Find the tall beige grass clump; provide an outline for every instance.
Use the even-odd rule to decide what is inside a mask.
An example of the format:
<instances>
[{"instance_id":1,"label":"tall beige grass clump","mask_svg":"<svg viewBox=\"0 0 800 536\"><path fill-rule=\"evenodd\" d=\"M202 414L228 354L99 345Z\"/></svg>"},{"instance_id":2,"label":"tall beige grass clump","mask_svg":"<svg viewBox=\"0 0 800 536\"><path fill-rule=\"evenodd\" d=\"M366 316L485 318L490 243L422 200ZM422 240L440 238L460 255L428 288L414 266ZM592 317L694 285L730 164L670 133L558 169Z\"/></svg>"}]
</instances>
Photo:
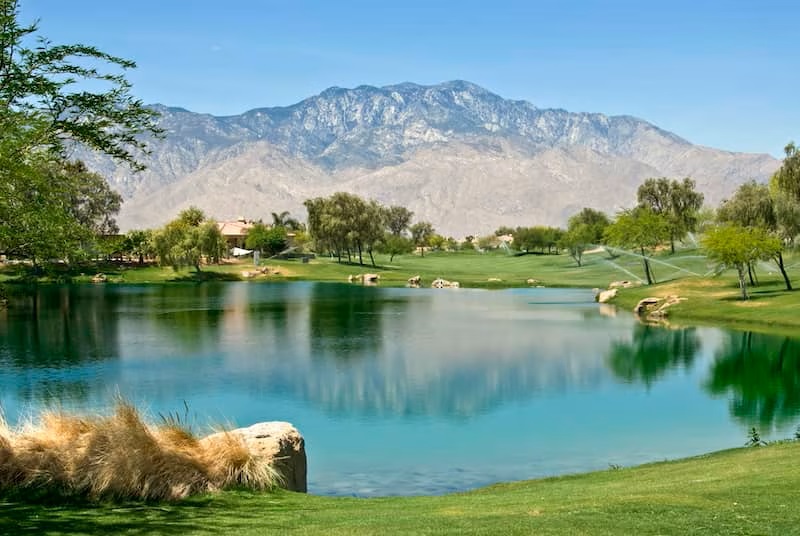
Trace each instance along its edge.
<instances>
[{"instance_id":1,"label":"tall beige grass clump","mask_svg":"<svg viewBox=\"0 0 800 536\"><path fill-rule=\"evenodd\" d=\"M15 431L10 429L0 419L0 490L29 488L41 492L109 499L176 500L192 494L235 487L263 490L275 487L279 477L269 463L251 454L240 436L228 433L215 434L212 441L200 440L178 423L166 421L159 427L146 424L134 406L119 401L111 416L78 417L59 412L43 413L37 424L28 424Z\"/></svg>"}]
</instances>

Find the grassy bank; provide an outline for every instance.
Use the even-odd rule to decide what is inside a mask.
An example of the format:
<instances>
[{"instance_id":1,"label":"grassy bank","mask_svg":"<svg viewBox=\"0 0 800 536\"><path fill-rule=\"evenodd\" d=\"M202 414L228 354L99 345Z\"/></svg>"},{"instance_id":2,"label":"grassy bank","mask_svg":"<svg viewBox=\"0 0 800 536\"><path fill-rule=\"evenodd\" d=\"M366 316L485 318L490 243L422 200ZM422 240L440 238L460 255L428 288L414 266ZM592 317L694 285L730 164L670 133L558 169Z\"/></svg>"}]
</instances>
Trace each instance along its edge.
<instances>
[{"instance_id":1,"label":"grassy bank","mask_svg":"<svg viewBox=\"0 0 800 536\"><path fill-rule=\"evenodd\" d=\"M326 257L319 257L306 264L293 260L285 261L271 260L261 264L270 268L270 275L259 275L251 280L305 280L346 282L349 275L376 273L381 275L381 285L402 286L411 276L420 275L425 286L438 277L458 281L466 287L513 287L528 286L528 279L537 280L534 284L555 287L606 287L610 281L635 278L641 271L641 264L636 257L625 255L612 259L605 253L586 254L583 267L578 267L568 255L511 255L498 251L482 253L472 252L430 252L424 255L404 255L391 258L384 255L375 255L376 266L342 263ZM63 266L57 267L35 279L41 282L71 281L76 282L89 282L96 273L104 273L112 283L151 283L185 281L230 280L246 279L245 272L250 275L257 270L247 261L202 267L203 271L198 273L191 269L175 270L156 266L139 267L135 265L121 266L113 264L70 268ZM689 273L681 270L706 271L705 261L691 251L670 258L668 263L674 266L656 265L655 269L662 278L671 279ZM0 277L8 282L20 282L33 280L27 267L16 265L0 271Z\"/></svg>"},{"instance_id":2,"label":"grassy bank","mask_svg":"<svg viewBox=\"0 0 800 536\"><path fill-rule=\"evenodd\" d=\"M750 289L750 299L746 301L740 299L741 294L735 276L730 275L716 278L704 278L690 277L651 286L621 290L614 302L618 306L629 311L643 298L652 296L661 298L671 295L687 298L684 302L669 308L668 322L672 324L711 325L769 333L800 334L800 291L787 292L779 276L763 277L759 286Z\"/></svg>"},{"instance_id":3,"label":"grassy bank","mask_svg":"<svg viewBox=\"0 0 800 536\"><path fill-rule=\"evenodd\" d=\"M84 505L41 505L7 502L0 503L0 533L95 534L305 534L751 534L795 534L800 526L800 463L800 442L790 442L757 448L744 448L678 461L651 464L633 468L498 485L468 493L436 497L364 499L309 496L284 492L273 494L229 492L190 499L176 504L133 504L95 507Z\"/></svg>"}]
</instances>

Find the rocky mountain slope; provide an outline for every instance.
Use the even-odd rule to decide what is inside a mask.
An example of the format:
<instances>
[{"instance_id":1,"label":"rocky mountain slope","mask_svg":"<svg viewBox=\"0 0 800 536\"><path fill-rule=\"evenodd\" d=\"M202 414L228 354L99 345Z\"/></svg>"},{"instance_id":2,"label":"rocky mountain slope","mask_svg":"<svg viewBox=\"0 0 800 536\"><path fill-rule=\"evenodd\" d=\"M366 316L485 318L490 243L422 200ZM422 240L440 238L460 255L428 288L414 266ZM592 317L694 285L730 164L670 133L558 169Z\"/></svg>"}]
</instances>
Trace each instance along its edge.
<instances>
[{"instance_id":1,"label":"rocky mountain slope","mask_svg":"<svg viewBox=\"0 0 800 536\"><path fill-rule=\"evenodd\" d=\"M563 224L568 216L585 205L611 212L634 203L636 187L648 176L693 177L709 203L716 203L747 179L765 180L780 164L769 155L734 153L695 145L638 118L537 108L528 102L508 100L463 80L431 86L407 83L383 87L331 88L292 106L256 109L236 116L218 117L158 105L166 138L152 142L152 155L144 159L149 169L137 175L105 158L84 154L77 155L106 176L126 200L119 218L122 229L158 226L187 206L196 204L214 218L267 218L269 213L287 210L304 219L304 199L347 190L386 203L405 205L446 235L486 234L501 225Z\"/></svg>"}]
</instances>

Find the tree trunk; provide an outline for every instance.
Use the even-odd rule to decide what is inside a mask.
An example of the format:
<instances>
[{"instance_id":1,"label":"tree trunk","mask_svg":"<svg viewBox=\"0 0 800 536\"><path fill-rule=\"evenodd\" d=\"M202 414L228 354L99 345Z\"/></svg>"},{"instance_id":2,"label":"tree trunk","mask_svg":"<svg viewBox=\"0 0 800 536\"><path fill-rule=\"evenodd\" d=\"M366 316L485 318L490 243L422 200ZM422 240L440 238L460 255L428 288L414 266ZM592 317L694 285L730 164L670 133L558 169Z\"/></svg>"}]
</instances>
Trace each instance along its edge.
<instances>
[{"instance_id":1,"label":"tree trunk","mask_svg":"<svg viewBox=\"0 0 800 536\"><path fill-rule=\"evenodd\" d=\"M363 262L362 251L361 243L360 241L356 243L359 261L359 263L362 267L363 266Z\"/></svg>"},{"instance_id":2,"label":"tree trunk","mask_svg":"<svg viewBox=\"0 0 800 536\"><path fill-rule=\"evenodd\" d=\"M784 360L785 356L789 343L789 339L787 336L782 343L778 355L778 361L776 365L772 371L777 374L781 372L783 368Z\"/></svg>"},{"instance_id":3,"label":"tree trunk","mask_svg":"<svg viewBox=\"0 0 800 536\"><path fill-rule=\"evenodd\" d=\"M368 252L372 266L372 267L376 267L371 247L370 249L369 247Z\"/></svg>"},{"instance_id":4,"label":"tree trunk","mask_svg":"<svg viewBox=\"0 0 800 536\"><path fill-rule=\"evenodd\" d=\"M675 253L675 238L673 234L670 235L670 240L671 254L674 255Z\"/></svg>"},{"instance_id":5,"label":"tree trunk","mask_svg":"<svg viewBox=\"0 0 800 536\"><path fill-rule=\"evenodd\" d=\"M791 282L787 273L785 269L784 262L782 255L782 252L779 251L774 259L776 262L784 279L787 291L792 291L793 289Z\"/></svg>"},{"instance_id":6,"label":"tree trunk","mask_svg":"<svg viewBox=\"0 0 800 536\"><path fill-rule=\"evenodd\" d=\"M649 285L653 284L653 280L651 276L650 266L643 247L640 248L641 254L643 260L644 270L648 286Z\"/></svg>"},{"instance_id":7,"label":"tree trunk","mask_svg":"<svg viewBox=\"0 0 800 536\"><path fill-rule=\"evenodd\" d=\"M742 295L742 300L748 300L748 297L746 287L746 281L744 269L744 265L738 265L737 268L739 283Z\"/></svg>"},{"instance_id":8,"label":"tree trunk","mask_svg":"<svg viewBox=\"0 0 800 536\"><path fill-rule=\"evenodd\" d=\"M750 284L752 286L756 286L756 283L754 277L754 270L752 264L753 263L747 263L747 268Z\"/></svg>"},{"instance_id":9,"label":"tree trunk","mask_svg":"<svg viewBox=\"0 0 800 536\"><path fill-rule=\"evenodd\" d=\"M424 257L424 245L419 247L421 248L420 249L421 257Z\"/></svg>"}]
</instances>

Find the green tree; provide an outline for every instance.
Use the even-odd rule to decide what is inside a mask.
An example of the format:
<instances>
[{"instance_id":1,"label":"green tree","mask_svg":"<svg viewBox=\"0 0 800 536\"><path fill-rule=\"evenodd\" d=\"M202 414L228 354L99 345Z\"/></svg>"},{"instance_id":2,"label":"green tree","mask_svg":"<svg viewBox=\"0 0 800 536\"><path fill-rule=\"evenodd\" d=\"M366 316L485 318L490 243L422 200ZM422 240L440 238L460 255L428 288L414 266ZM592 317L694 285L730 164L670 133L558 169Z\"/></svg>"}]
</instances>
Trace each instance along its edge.
<instances>
[{"instance_id":1,"label":"green tree","mask_svg":"<svg viewBox=\"0 0 800 536\"><path fill-rule=\"evenodd\" d=\"M88 252L101 236L115 234L118 230L114 217L120 208L121 197L109 188L105 180L98 175L88 172L82 163L65 162L52 157L26 162L9 161L0 154L0 251L7 254L31 259L36 263L38 259L61 259L74 258Z\"/></svg>"},{"instance_id":2,"label":"green tree","mask_svg":"<svg viewBox=\"0 0 800 536\"><path fill-rule=\"evenodd\" d=\"M776 218L781 236L792 246L795 240L800 233L800 151L792 141L786 146L785 151L786 156L780 169L775 173L770 182L770 190L775 203Z\"/></svg>"},{"instance_id":3,"label":"green tree","mask_svg":"<svg viewBox=\"0 0 800 536\"><path fill-rule=\"evenodd\" d=\"M751 181L741 185L730 199L724 201L720 206L717 212L717 218L719 222L732 224L747 228L759 228L778 238L782 246L793 237L787 233L793 233L796 227L788 222L795 216L790 211L792 205L787 197L780 192L771 193L769 186ZM776 249L772 258L778 267L783 277L786 288L791 291L792 287L790 279L786 270L783 255L783 247ZM747 267L751 284L754 284L752 261ZM776 206L776 197L782 200L777 202L781 205L780 213ZM784 220L783 225L779 224L779 213Z\"/></svg>"},{"instance_id":4,"label":"green tree","mask_svg":"<svg viewBox=\"0 0 800 536\"><path fill-rule=\"evenodd\" d=\"M784 149L785 157L781 167L775 174L777 184L779 188L792 196L795 200L800 201L800 148L797 147L794 142L790 142Z\"/></svg>"},{"instance_id":5,"label":"green tree","mask_svg":"<svg viewBox=\"0 0 800 536\"><path fill-rule=\"evenodd\" d=\"M433 225L429 222L422 221L414 224L409 228L412 236L412 241L416 247L420 248L421 256L424 256L424 249L429 245L429 241L435 232Z\"/></svg>"},{"instance_id":6,"label":"green tree","mask_svg":"<svg viewBox=\"0 0 800 536\"><path fill-rule=\"evenodd\" d=\"M435 233L430 237L428 242L431 248L435 250L443 250L446 242L446 238L438 233Z\"/></svg>"},{"instance_id":7,"label":"green tree","mask_svg":"<svg viewBox=\"0 0 800 536\"><path fill-rule=\"evenodd\" d=\"M400 236L404 231L408 230L411 221L413 217L413 212L402 206L390 206L382 209L384 221L390 233L396 236Z\"/></svg>"},{"instance_id":8,"label":"green tree","mask_svg":"<svg viewBox=\"0 0 800 536\"><path fill-rule=\"evenodd\" d=\"M667 221L671 251L674 255L675 249L675 241L683 238L688 233L696 230L698 221L697 214L702 207L704 196L695 190L696 183L688 177L682 181L672 180L663 177L647 179L639 188L637 194L639 205L648 208L657 214L663 215Z\"/></svg>"},{"instance_id":9,"label":"green tree","mask_svg":"<svg viewBox=\"0 0 800 536\"><path fill-rule=\"evenodd\" d=\"M582 224L587 226L591 229L592 235L591 240L588 244L595 245L600 245L604 238L605 229L609 226L611 222L609 218L604 212L586 207L570 218L568 224L568 231L574 226Z\"/></svg>"},{"instance_id":10,"label":"green tree","mask_svg":"<svg viewBox=\"0 0 800 536\"><path fill-rule=\"evenodd\" d=\"M131 256L137 257L140 265L144 264L144 258L154 253L152 240L153 238L153 232L149 230L130 230L125 236L122 245L122 251Z\"/></svg>"},{"instance_id":11,"label":"green tree","mask_svg":"<svg viewBox=\"0 0 800 536\"><path fill-rule=\"evenodd\" d=\"M543 253L547 250L547 253L552 253L553 248L557 248L563 234L562 230L554 227L542 226L535 226L533 227L518 227L514 233L514 245L518 250L530 253L538 249Z\"/></svg>"},{"instance_id":12,"label":"green tree","mask_svg":"<svg viewBox=\"0 0 800 536\"><path fill-rule=\"evenodd\" d=\"M111 189L105 179L99 175L88 171L83 162L66 162L60 172L65 176L60 179L72 185L70 202L71 212L77 223L93 235L112 235L120 232L114 218L121 208L122 200L121 195Z\"/></svg>"},{"instance_id":13,"label":"green tree","mask_svg":"<svg viewBox=\"0 0 800 536\"><path fill-rule=\"evenodd\" d=\"M414 247L412 240L401 235L396 235L390 232L387 232L381 242L379 242L376 249L380 252L390 255L390 262L393 261L394 256L410 253L413 251Z\"/></svg>"},{"instance_id":14,"label":"green tree","mask_svg":"<svg viewBox=\"0 0 800 536\"><path fill-rule=\"evenodd\" d=\"M178 220L189 226L195 227L200 225L207 218L203 210L195 206L191 206L179 212Z\"/></svg>"},{"instance_id":15,"label":"green tree","mask_svg":"<svg viewBox=\"0 0 800 536\"><path fill-rule=\"evenodd\" d=\"M37 35L37 24L23 25L18 22L18 1L0 0L0 252L32 258L64 258L77 252L80 245L86 242L87 234L114 231L113 216L119 208L119 198L79 163L68 163L67 154L77 144L111 156L138 169L142 168L136 157L146 150L145 141L148 134L157 135L161 133L155 124L157 114L132 97L125 72L135 66L132 62L105 53L87 45L56 45ZM35 40L37 44L32 47L27 44Z\"/></svg>"},{"instance_id":16,"label":"green tree","mask_svg":"<svg viewBox=\"0 0 800 536\"><path fill-rule=\"evenodd\" d=\"M582 264L582 255L586 250L603 242L605 230L611 223L606 213L589 208L583 208L580 212L572 216L569 220L567 230L560 236L559 247L566 249L576 262L579 268Z\"/></svg>"},{"instance_id":17,"label":"green tree","mask_svg":"<svg viewBox=\"0 0 800 536\"><path fill-rule=\"evenodd\" d=\"M501 226L493 232L495 236L513 235L515 231L513 228L506 226Z\"/></svg>"},{"instance_id":18,"label":"green tree","mask_svg":"<svg viewBox=\"0 0 800 536\"><path fill-rule=\"evenodd\" d=\"M289 211L284 211L280 213L271 212L271 216L273 221L273 227L281 227L290 231L296 231L302 229L302 225L296 218L292 218Z\"/></svg>"},{"instance_id":19,"label":"green tree","mask_svg":"<svg viewBox=\"0 0 800 536\"><path fill-rule=\"evenodd\" d=\"M373 247L383 236L384 219L381 206L376 201L366 201L356 195L338 191L328 198L317 198L306 200L304 204L308 212L308 229L318 247L324 248L335 253L341 263L343 253L347 255L350 262L353 251L358 254L359 264L363 264L363 252L367 251L374 267L375 264L372 253Z\"/></svg>"},{"instance_id":20,"label":"green tree","mask_svg":"<svg viewBox=\"0 0 800 536\"><path fill-rule=\"evenodd\" d=\"M194 206L179 213L178 217L153 234L153 248L161 264L171 266L176 270L184 266L193 266L197 272L201 272L201 264L204 257L209 262L219 262L227 245L215 220L206 220L202 212Z\"/></svg>"},{"instance_id":21,"label":"green tree","mask_svg":"<svg viewBox=\"0 0 800 536\"><path fill-rule=\"evenodd\" d=\"M39 35L34 48L27 46L37 33L37 24L21 25L18 20L19 1L15 0L0 0L0 132L3 137L17 137L17 157L26 157L43 149L57 152L63 158L68 142L77 142L141 169L136 157L146 150L145 135L162 133L155 123L157 113L147 108L130 94L131 86L124 73L136 67L134 62L101 51L94 47L81 44L55 45ZM34 137L20 136L20 132L31 131L36 132ZM91 92L88 88L105 88Z\"/></svg>"},{"instance_id":22,"label":"green tree","mask_svg":"<svg viewBox=\"0 0 800 536\"><path fill-rule=\"evenodd\" d=\"M560 247L566 249L579 267L582 267L582 256L585 251L597 243L595 229L591 226L585 223L571 223L567 231L563 235L559 243Z\"/></svg>"},{"instance_id":23,"label":"green tree","mask_svg":"<svg viewBox=\"0 0 800 536\"><path fill-rule=\"evenodd\" d=\"M638 207L632 210L623 211L618 214L616 220L605 230L605 240L609 245L627 249L638 250L643 263L644 271L648 284L654 284L655 278L649 260L649 255L660 245L670 238L670 232L668 223L663 215L644 207Z\"/></svg>"},{"instance_id":24,"label":"green tree","mask_svg":"<svg viewBox=\"0 0 800 536\"><path fill-rule=\"evenodd\" d=\"M287 246L287 232L285 228L281 226L268 226L260 222L253 225L247 232L245 239L245 246L247 249L256 250L268 256L273 256L285 250Z\"/></svg>"},{"instance_id":25,"label":"green tree","mask_svg":"<svg viewBox=\"0 0 800 536\"><path fill-rule=\"evenodd\" d=\"M727 267L736 269L743 301L748 299L747 288L747 282L745 276L747 266L754 261L771 257L782 247L779 239L773 236L769 236L763 228L748 228L737 225L725 224L709 230L704 237L703 243L709 257Z\"/></svg>"}]
</instances>

